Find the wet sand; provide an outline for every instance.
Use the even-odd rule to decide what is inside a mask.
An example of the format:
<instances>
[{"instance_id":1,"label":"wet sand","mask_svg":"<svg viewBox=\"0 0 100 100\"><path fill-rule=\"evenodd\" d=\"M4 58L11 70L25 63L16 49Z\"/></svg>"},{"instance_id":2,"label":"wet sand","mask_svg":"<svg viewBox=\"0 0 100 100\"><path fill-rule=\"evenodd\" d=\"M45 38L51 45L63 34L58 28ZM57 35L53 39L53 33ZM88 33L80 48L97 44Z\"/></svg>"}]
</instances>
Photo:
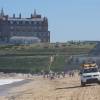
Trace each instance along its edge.
<instances>
[{"instance_id":1,"label":"wet sand","mask_svg":"<svg viewBox=\"0 0 100 100\"><path fill-rule=\"evenodd\" d=\"M25 79L27 80L18 81L20 82L15 82L10 84L0 85L0 96L8 96L9 95L9 91L13 88L23 85L26 83L28 83L32 80L30 79Z\"/></svg>"}]
</instances>

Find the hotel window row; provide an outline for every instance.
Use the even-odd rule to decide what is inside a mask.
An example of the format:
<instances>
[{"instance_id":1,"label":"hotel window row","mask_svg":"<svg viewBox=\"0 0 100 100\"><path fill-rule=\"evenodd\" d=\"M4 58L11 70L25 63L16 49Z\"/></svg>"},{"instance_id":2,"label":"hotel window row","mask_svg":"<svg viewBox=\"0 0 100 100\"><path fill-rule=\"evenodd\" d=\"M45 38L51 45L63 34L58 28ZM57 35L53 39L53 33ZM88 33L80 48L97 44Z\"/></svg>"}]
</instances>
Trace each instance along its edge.
<instances>
[{"instance_id":1,"label":"hotel window row","mask_svg":"<svg viewBox=\"0 0 100 100\"><path fill-rule=\"evenodd\" d=\"M42 25L43 22L41 21L8 21L9 24L28 24L33 25L31 24L36 25Z\"/></svg>"}]
</instances>

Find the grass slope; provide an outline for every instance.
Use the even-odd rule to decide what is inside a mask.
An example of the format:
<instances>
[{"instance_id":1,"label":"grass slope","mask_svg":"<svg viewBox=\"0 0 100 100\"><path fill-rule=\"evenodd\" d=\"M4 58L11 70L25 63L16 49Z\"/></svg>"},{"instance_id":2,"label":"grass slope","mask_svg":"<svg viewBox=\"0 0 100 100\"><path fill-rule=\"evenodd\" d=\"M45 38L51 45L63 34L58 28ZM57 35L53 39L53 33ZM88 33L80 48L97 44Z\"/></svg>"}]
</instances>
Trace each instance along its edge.
<instances>
[{"instance_id":1,"label":"grass slope","mask_svg":"<svg viewBox=\"0 0 100 100\"><path fill-rule=\"evenodd\" d=\"M76 55L85 54L89 54L87 53L91 51L90 50L94 48L95 44L93 44L75 45L60 44L59 46L55 44L35 44L33 45L1 45L0 48L0 71L11 72L21 72L25 73L32 72L30 73L40 72L42 70L49 70L49 66L50 58L51 55L56 56L54 57L54 61L50 66L52 70L59 71L63 70L68 69L69 65L70 67L69 69L73 67L65 61L68 60L71 55Z\"/></svg>"}]
</instances>

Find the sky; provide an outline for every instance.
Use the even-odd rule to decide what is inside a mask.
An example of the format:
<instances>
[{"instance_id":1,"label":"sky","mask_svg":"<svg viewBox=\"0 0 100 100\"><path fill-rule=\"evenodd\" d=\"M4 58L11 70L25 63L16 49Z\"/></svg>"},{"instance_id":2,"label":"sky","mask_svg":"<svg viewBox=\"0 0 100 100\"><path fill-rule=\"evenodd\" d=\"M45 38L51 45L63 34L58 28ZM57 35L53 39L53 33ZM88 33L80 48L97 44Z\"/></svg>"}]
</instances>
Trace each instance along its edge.
<instances>
[{"instance_id":1,"label":"sky","mask_svg":"<svg viewBox=\"0 0 100 100\"><path fill-rule=\"evenodd\" d=\"M51 42L66 42L72 40L100 40L100 0L0 0L0 8L4 8L5 14L12 16L14 12L18 17L19 13L22 13L22 17L29 17L31 13L35 12L34 11L34 9L36 9L38 14L42 14L42 16L46 16L48 19L49 26L49 30L51 33Z\"/></svg>"}]
</instances>

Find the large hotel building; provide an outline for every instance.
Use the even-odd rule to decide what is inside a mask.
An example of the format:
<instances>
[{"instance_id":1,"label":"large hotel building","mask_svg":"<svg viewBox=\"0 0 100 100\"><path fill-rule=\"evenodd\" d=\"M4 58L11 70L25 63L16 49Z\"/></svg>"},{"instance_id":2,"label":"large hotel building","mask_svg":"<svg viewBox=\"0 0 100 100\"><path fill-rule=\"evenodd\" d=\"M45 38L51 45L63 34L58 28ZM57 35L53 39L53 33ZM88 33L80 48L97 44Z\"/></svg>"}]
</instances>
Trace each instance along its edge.
<instances>
[{"instance_id":1,"label":"large hotel building","mask_svg":"<svg viewBox=\"0 0 100 100\"><path fill-rule=\"evenodd\" d=\"M34 9L34 13L29 16L31 17L27 18L22 18L21 14L21 12L17 18L14 13L12 17L10 17L7 15L5 15L3 9L2 9L0 13L0 41L4 41L9 42L9 40L13 37L18 37L16 38L24 37L28 38L29 37L35 37L39 39L41 43L42 42L50 42L50 31L48 31L48 21L47 17L43 17L35 12L37 11L35 10Z\"/></svg>"}]
</instances>

